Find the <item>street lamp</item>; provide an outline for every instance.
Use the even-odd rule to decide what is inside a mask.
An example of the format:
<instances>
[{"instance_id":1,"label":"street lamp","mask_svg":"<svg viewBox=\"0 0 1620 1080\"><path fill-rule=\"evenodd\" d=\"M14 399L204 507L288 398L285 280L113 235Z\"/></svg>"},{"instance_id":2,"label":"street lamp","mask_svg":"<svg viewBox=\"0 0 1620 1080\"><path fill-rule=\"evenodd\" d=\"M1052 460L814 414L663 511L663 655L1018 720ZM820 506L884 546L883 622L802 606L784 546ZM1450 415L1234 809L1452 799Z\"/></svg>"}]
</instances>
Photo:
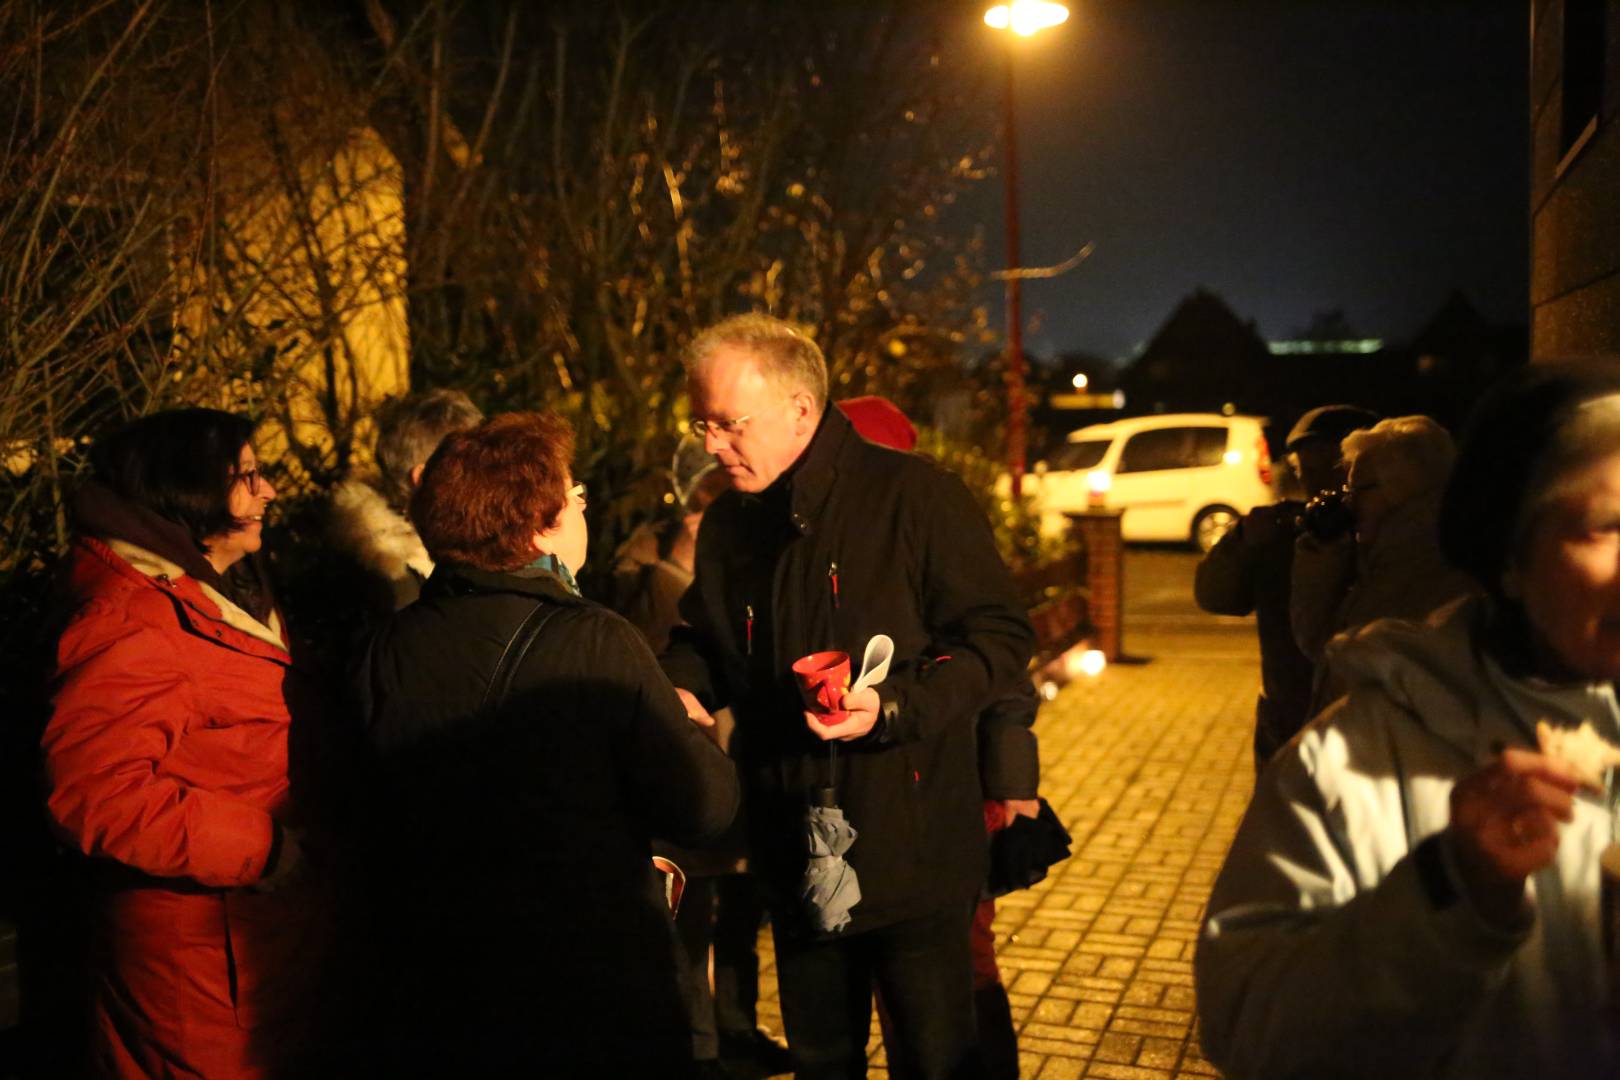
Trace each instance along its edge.
<instances>
[{"instance_id":1,"label":"street lamp","mask_svg":"<svg viewBox=\"0 0 1620 1080\"><path fill-rule=\"evenodd\" d=\"M1012 4L999 4L986 11L984 20L990 27L1000 30L1010 29L1019 36L1030 36L1037 32L1060 24L1067 20L1069 13L1066 5L1046 0L1013 0Z\"/></svg>"},{"instance_id":2,"label":"street lamp","mask_svg":"<svg viewBox=\"0 0 1620 1080\"><path fill-rule=\"evenodd\" d=\"M1014 56L1009 47L1006 58L1004 104L1004 202L1007 268L1006 287L1008 424L1007 428L1008 462L1011 474L1011 492L1016 499L1021 493L1027 450L1027 403L1025 393L1025 362L1022 345L1021 284L1018 272L1020 266ZM983 21L993 29L1010 31L1014 36L1027 37L1068 20L1067 6L1047 0L1014 0L1006 4L999 4L986 11Z\"/></svg>"}]
</instances>

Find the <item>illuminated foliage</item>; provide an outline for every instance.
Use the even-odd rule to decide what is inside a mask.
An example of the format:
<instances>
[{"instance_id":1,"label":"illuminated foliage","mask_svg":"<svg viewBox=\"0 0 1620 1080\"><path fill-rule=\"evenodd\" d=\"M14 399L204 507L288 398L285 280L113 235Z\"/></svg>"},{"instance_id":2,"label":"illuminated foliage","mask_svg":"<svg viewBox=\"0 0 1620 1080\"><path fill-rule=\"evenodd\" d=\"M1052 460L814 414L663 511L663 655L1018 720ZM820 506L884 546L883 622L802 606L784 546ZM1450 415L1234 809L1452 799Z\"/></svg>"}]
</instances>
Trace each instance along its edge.
<instances>
[{"instance_id":1,"label":"illuminated foliage","mask_svg":"<svg viewBox=\"0 0 1620 1080\"><path fill-rule=\"evenodd\" d=\"M89 438L119 420L180 403L216 404L260 419L280 485L310 500L366 462L367 418L379 394L414 385L463 387L488 409L553 407L571 418L580 436L579 474L590 482L598 568L634 523L662 504L662 474L684 422L679 351L697 329L735 310L759 307L807 324L827 350L837 396L885 393L924 422L934 388L961 385L962 362L990 342L973 230L946 222L962 192L984 177L990 129L983 89L953 34L983 32L930 14L898 14L882 6L694 4L462 4L441 0L359 0L331 5L160 0L0 0L0 358L0 498L6 514L0 574L34 580L69 537L64 498L85 466ZM7 633L38 621L15 604Z\"/></svg>"},{"instance_id":2,"label":"illuminated foliage","mask_svg":"<svg viewBox=\"0 0 1620 1080\"><path fill-rule=\"evenodd\" d=\"M982 89L949 41L962 27L930 17L887 15L881 5L822 13L796 5L575 6L542 12L518 5L498 21L430 2L371 9L379 42L401 44L403 75L383 129L408 166L412 330L418 382L462 386L489 407L559 407L575 423L592 492L598 558L661 498L660 478L684 422L679 351L698 329L737 309L764 309L809 326L829 355L835 396L882 392L916 415L925 407L932 372L952 372L989 341L987 314L978 303L978 246L971 230L943 225L961 191L984 176L990 124L981 111Z\"/></svg>"}]
</instances>

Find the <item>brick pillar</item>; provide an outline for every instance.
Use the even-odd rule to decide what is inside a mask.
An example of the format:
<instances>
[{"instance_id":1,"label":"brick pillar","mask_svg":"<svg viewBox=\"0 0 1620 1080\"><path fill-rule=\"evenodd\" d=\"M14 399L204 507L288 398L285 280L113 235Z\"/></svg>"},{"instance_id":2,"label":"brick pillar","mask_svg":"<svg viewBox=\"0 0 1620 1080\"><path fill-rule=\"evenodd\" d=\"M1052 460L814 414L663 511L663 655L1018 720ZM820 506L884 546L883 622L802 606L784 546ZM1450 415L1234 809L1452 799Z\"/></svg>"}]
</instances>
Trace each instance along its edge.
<instances>
[{"instance_id":1,"label":"brick pillar","mask_svg":"<svg viewBox=\"0 0 1620 1080\"><path fill-rule=\"evenodd\" d=\"M1096 633L1096 645L1111 663L1119 660L1123 650L1123 547L1120 524L1122 511L1098 509L1067 515L1082 542L1086 558L1086 583L1089 595L1090 621Z\"/></svg>"}]
</instances>

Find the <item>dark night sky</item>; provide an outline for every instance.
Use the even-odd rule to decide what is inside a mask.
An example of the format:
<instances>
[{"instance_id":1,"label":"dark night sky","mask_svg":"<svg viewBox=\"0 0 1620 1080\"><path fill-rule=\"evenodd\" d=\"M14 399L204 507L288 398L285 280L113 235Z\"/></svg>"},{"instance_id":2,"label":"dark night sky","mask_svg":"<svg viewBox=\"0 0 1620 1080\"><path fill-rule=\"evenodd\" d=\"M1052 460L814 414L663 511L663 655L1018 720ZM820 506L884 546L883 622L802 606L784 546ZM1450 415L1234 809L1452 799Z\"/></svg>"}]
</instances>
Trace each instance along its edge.
<instances>
[{"instance_id":1,"label":"dark night sky","mask_svg":"<svg viewBox=\"0 0 1620 1080\"><path fill-rule=\"evenodd\" d=\"M1307 324L1314 312L1339 308L1362 333L1398 340L1410 336L1456 287L1497 321L1524 322L1527 290L1527 3L1352 2L1335 0L1072 0L1069 22L1017 46L1024 264L1056 264L1089 239L1098 245L1092 259L1063 278L1026 285L1026 314L1037 326L1025 345L1032 357L1075 348L1120 357L1146 341L1180 298L1201 285L1217 293L1269 338L1285 337ZM991 265L1002 265L1001 182L997 176L963 209L985 226ZM987 49L1000 47L1001 36L979 27Z\"/></svg>"}]
</instances>

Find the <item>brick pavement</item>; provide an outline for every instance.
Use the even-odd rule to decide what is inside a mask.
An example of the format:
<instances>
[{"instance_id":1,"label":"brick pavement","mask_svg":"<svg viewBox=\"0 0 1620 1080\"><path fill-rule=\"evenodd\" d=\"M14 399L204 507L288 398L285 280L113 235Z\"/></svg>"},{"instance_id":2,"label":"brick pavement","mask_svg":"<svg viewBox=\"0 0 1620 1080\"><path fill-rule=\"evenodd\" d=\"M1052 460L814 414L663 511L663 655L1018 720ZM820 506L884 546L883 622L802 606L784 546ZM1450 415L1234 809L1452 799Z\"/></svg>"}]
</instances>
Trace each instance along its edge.
<instances>
[{"instance_id":1,"label":"brick pavement","mask_svg":"<svg viewBox=\"0 0 1620 1080\"><path fill-rule=\"evenodd\" d=\"M1147 1080L1218 1075L1198 1051L1194 1025L1191 961L1203 904L1252 789L1250 746L1259 661L1251 622L1185 614L1128 617L1127 653L1154 658L1146 663L1112 665L1100 678L1072 683L1040 712L1043 791L1074 837L1074 855L1039 886L998 900L997 949L1018 1027L1024 1077L1039 1080L1094 1077ZM762 942L762 1020L781 1030L768 932ZM887 1077L874 1027L872 1076Z\"/></svg>"}]
</instances>

